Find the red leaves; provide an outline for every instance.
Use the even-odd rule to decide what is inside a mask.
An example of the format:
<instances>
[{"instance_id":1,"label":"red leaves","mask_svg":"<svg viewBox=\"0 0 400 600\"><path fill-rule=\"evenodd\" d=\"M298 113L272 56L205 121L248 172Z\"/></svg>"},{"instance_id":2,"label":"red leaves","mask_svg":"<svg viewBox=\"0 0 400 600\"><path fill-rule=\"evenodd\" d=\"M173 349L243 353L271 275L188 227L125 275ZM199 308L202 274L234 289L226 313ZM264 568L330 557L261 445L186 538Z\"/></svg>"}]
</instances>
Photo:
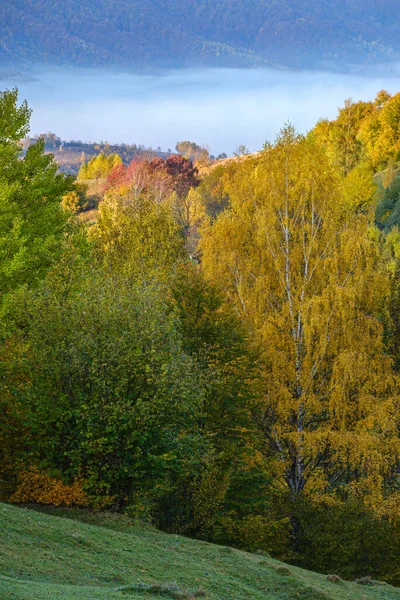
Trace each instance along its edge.
<instances>
[{"instance_id":1,"label":"red leaves","mask_svg":"<svg viewBox=\"0 0 400 600\"><path fill-rule=\"evenodd\" d=\"M190 188L199 185L198 170L189 159L178 155L174 155L169 157L165 160L161 158L155 158L150 161L143 159L139 160L133 159L127 168L123 165L119 165L107 176L106 189L128 186L134 189L135 193L139 194L143 192L155 194L160 199L171 194L174 190L180 198L186 196Z\"/></svg>"},{"instance_id":2,"label":"red leaves","mask_svg":"<svg viewBox=\"0 0 400 600\"><path fill-rule=\"evenodd\" d=\"M119 187L125 184L127 179L127 170L125 165L121 164L115 167L109 174L106 179L106 189L115 188Z\"/></svg>"}]
</instances>

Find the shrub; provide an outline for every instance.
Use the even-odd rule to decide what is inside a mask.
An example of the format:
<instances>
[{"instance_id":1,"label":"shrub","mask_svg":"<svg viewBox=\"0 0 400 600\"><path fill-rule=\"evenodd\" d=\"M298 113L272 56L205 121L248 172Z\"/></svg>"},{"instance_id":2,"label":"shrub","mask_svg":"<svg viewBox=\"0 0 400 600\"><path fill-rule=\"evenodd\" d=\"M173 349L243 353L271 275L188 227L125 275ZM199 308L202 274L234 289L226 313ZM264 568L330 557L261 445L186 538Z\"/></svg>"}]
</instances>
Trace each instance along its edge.
<instances>
[{"instance_id":1,"label":"shrub","mask_svg":"<svg viewBox=\"0 0 400 600\"><path fill-rule=\"evenodd\" d=\"M82 488L80 480L76 480L70 485L66 485L60 479L53 478L33 467L20 473L18 479L18 486L16 492L10 497L9 501L13 503L22 503L33 502L43 504L58 506L78 506L83 507L88 505L88 499Z\"/></svg>"}]
</instances>

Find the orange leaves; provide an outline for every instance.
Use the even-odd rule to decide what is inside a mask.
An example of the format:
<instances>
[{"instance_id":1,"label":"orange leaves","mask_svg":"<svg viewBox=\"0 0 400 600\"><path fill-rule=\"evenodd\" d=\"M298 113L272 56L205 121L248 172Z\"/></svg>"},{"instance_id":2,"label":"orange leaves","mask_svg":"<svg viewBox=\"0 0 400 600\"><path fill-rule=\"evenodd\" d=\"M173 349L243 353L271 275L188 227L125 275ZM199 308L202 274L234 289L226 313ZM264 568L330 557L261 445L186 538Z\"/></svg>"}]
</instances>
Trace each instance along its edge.
<instances>
[{"instance_id":1,"label":"orange leaves","mask_svg":"<svg viewBox=\"0 0 400 600\"><path fill-rule=\"evenodd\" d=\"M19 482L17 490L11 497L9 501L13 503L27 503L31 502L59 506L78 506L83 507L88 505L89 501L85 493L79 480L75 480L73 484L69 485L64 484L61 480L53 478L33 467L19 474Z\"/></svg>"}]
</instances>

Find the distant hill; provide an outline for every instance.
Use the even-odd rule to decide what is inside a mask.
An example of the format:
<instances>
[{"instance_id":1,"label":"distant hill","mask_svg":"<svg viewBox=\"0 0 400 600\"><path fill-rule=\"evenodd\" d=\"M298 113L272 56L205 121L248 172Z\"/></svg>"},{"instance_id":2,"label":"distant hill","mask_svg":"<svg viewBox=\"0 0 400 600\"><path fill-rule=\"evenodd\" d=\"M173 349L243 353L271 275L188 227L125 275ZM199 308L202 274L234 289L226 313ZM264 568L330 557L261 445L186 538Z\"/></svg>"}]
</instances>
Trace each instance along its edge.
<instances>
[{"instance_id":1,"label":"distant hill","mask_svg":"<svg viewBox=\"0 0 400 600\"><path fill-rule=\"evenodd\" d=\"M32 62L89 66L117 65L134 68L200 66L256 66L279 64L294 67L310 67L323 60L341 64L400 60L400 21L398 17L398 3L393 0L118 0L7 0L0 3L0 65Z\"/></svg>"},{"instance_id":2,"label":"distant hill","mask_svg":"<svg viewBox=\"0 0 400 600\"><path fill-rule=\"evenodd\" d=\"M130 145L126 144L119 144L111 145L106 142L94 143L88 143L80 141L69 141L61 140L56 134L48 132L47 134L43 133L32 138L25 138L23 145L23 150L26 151L28 147L36 142L39 138L43 138L45 143L45 152L53 155L60 168L60 171L71 174L77 175L83 161L87 161L101 153L108 155L114 153L118 154L126 165L130 163L132 159L148 158L150 159L156 157L167 158L173 151L162 152L161 148L156 149L134 144Z\"/></svg>"},{"instance_id":3,"label":"distant hill","mask_svg":"<svg viewBox=\"0 0 400 600\"><path fill-rule=\"evenodd\" d=\"M83 510L53 509L56 516L0 504L0 529L2 536L0 547L0 597L5 600L77 600L124 600L148 600L160 598L167 600L194 600L199 597L208 600L353 600L400 600L400 590L371 580L360 580L364 585L342 581L330 582L326 576L283 564L264 555L252 554L174 535L168 535L135 523L126 517L108 514L98 515Z\"/></svg>"}]
</instances>

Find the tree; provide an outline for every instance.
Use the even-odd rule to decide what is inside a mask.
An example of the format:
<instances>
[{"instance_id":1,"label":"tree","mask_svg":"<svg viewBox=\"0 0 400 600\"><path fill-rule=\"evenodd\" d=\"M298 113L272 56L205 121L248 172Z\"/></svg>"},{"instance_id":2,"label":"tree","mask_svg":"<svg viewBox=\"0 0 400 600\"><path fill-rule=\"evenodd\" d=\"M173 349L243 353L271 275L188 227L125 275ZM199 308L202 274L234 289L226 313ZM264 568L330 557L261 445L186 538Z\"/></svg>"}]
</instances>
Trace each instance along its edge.
<instances>
[{"instance_id":1,"label":"tree","mask_svg":"<svg viewBox=\"0 0 400 600\"><path fill-rule=\"evenodd\" d=\"M168 202L158 202L158 198L136 187L128 187L117 190L113 189L108 192L99 206L99 214L97 224L90 230L90 234L96 246L100 260L114 270L128 274L132 277L147 281L157 278L163 280L170 277L175 264L184 257L184 241L173 215L172 208Z\"/></svg>"},{"instance_id":2,"label":"tree","mask_svg":"<svg viewBox=\"0 0 400 600\"><path fill-rule=\"evenodd\" d=\"M1 479L8 483L13 472L15 447L23 442L18 439L21 432L20 417L6 383L10 383L9 340L3 340L12 328L11 317L15 309L12 295L24 288L38 286L48 271L57 261L65 245L68 219L68 215L61 207L62 198L72 190L72 179L57 173L58 167L50 156L44 154L44 144L43 139L28 147L25 157L21 158L21 141L29 130L30 111L25 101L18 106L18 91L14 90L0 93L0 301L2 341L0 345L1 395L0 408L0 465ZM11 383L17 387L22 380L14 379Z\"/></svg>"},{"instance_id":3,"label":"tree","mask_svg":"<svg viewBox=\"0 0 400 600\"><path fill-rule=\"evenodd\" d=\"M395 227L400 228L400 178L398 175L393 181L391 185L384 190L379 203L377 204L375 217L378 225L381 228L386 232L388 232Z\"/></svg>"},{"instance_id":4,"label":"tree","mask_svg":"<svg viewBox=\"0 0 400 600\"><path fill-rule=\"evenodd\" d=\"M104 179L116 168L120 165L122 165L122 160L118 154L111 154L107 155L102 152L101 153L89 160L88 163L83 163L79 171L78 179L82 180L89 179Z\"/></svg>"},{"instance_id":5,"label":"tree","mask_svg":"<svg viewBox=\"0 0 400 600\"><path fill-rule=\"evenodd\" d=\"M29 129L30 112L25 101L18 107L18 94L17 89L0 93L0 260L0 297L23 284L34 285L43 277L48 269L56 260L62 247L67 224L67 217L61 207L61 200L73 187L72 178L58 173L58 166L49 155L44 155L44 141L40 140L29 147L24 157L20 157L21 148L20 143Z\"/></svg>"},{"instance_id":6,"label":"tree","mask_svg":"<svg viewBox=\"0 0 400 600\"><path fill-rule=\"evenodd\" d=\"M50 148L54 148L54 149L59 147L61 143L61 139L55 133L49 132L48 133L44 133L37 135L33 136L36 141L43 139L46 147Z\"/></svg>"},{"instance_id":7,"label":"tree","mask_svg":"<svg viewBox=\"0 0 400 600\"><path fill-rule=\"evenodd\" d=\"M346 100L345 105L339 112L338 117L332 121L325 120L319 121L312 131L310 135L318 144L326 150L333 163L340 167L343 174L347 174L358 165L365 163L375 171L379 169L385 169L388 165L396 163L400 156L400 131L399 127L400 101L400 93L392 96L382 89L377 95L375 101L354 103L350 100Z\"/></svg>"},{"instance_id":8,"label":"tree","mask_svg":"<svg viewBox=\"0 0 400 600\"><path fill-rule=\"evenodd\" d=\"M252 471L250 454L253 447L251 436L255 433L251 421L251 413L255 405L259 381L257 356L251 348L246 330L235 312L226 304L222 293L218 286L207 284L199 267L189 263L182 263L176 271L172 280L172 306L178 317L178 326L184 351L193 359L202 376L204 396L198 414L198 426L206 449L197 470L181 479L181 511L178 519L179 530L188 533L214 536L223 529L221 515L231 514L236 505L232 498L239 478L250 480ZM248 487L240 493L243 508L254 494L254 490ZM163 518L167 520L171 516L167 513Z\"/></svg>"},{"instance_id":9,"label":"tree","mask_svg":"<svg viewBox=\"0 0 400 600\"><path fill-rule=\"evenodd\" d=\"M201 161L206 162L209 160L210 156L209 150L205 147L200 146L194 142L183 141L176 144L176 151L180 154L187 157L193 161Z\"/></svg>"},{"instance_id":10,"label":"tree","mask_svg":"<svg viewBox=\"0 0 400 600\"><path fill-rule=\"evenodd\" d=\"M164 171L173 179L173 188L179 197L185 197L191 187L196 187L200 184L200 180L198 176L198 170L189 159L181 156L173 155L168 157L165 161L162 159L155 159L151 161L150 165L153 171Z\"/></svg>"},{"instance_id":11,"label":"tree","mask_svg":"<svg viewBox=\"0 0 400 600\"><path fill-rule=\"evenodd\" d=\"M381 92L375 104L376 105L375 112L368 117L363 123L360 132L359 137L364 145L366 153L370 162L374 169L384 167L391 161L397 161L400 157L400 128L399 124L400 116L400 93L392 97Z\"/></svg>"},{"instance_id":12,"label":"tree","mask_svg":"<svg viewBox=\"0 0 400 600\"><path fill-rule=\"evenodd\" d=\"M339 112L338 117L334 123L332 134L332 139L334 146L335 159L345 175L358 164L362 157L363 149L361 141L359 138L359 132L362 122L369 114L373 112L373 107L372 103L365 103L363 102L353 103L351 99L345 100L345 106Z\"/></svg>"},{"instance_id":13,"label":"tree","mask_svg":"<svg viewBox=\"0 0 400 600\"><path fill-rule=\"evenodd\" d=\"M250 152L248 148L243 144L240 144L237 148L234 153L234 155L238 157L242 156L246 156L250 154Z\"/></svg>"},{"instance_id":14,"label":"tree","mask_svg":"<svg viewBox=\"0 0 400 600\"><path fill-rule=\"evenodd\" d=\"M204 272L209 280L219 282L225 288L227 296L248 326L262 352L265 382L265 396L263 408L256 417L265 442L264 452L273 459L276 481L287 487L294 506L303 495L331 494L335 497L355 493L363 494L366 502L379 504L385 497L384 478L396 461L396 423L394 417L397 385L392 372L390 359L384 353L382 325L379 317L388 288L388 278L379 269L378 249L368 237L369 210L360 211L343 197L341 179L321 149L295 133L290 125L281 132L275 145L266 147L260 158L249 159L236 165L236 171L226 183L231 205L213 224L204 227L200 247ZM293 549L299 550L299 523L292 512Z\"/></svg>"},{"instance_id":15,"label":"tree","mask_svg":"<svg viewBox=\"0 0 400 600\"><path fill-rule=\"evenodd\" d=\"M199 224L205 213L201 195L199 194L197 189L191 188L186 196L180 198L176 193L172 198L172 202L178 223L183 229L185 235L187 235L191 226L195 226Z\"/></svg>"},{"instance_id":16,"label":"tree","mask_svg":"<svg viewBox=\"0 0 400 600\"><path fill-rule=\"evenodd\" d=\"M183 468L193 469L201 448L196 436L197 411L203 396L201 378L193 362L182 349L174 317L154 287L132 282L131 278L90 266L89 262L63 260L37 292L21 296L16 306L21 337L11 344L13 354L12 373L20 382L15 386L13 377L8 378L9 390L19 411L25 435L19 458L26 464L33 464L43 472L61 476L68 483L80 478L93 504L135 507L146 501L150 509L171 487Z\"/></svg>"}]
</instances>

